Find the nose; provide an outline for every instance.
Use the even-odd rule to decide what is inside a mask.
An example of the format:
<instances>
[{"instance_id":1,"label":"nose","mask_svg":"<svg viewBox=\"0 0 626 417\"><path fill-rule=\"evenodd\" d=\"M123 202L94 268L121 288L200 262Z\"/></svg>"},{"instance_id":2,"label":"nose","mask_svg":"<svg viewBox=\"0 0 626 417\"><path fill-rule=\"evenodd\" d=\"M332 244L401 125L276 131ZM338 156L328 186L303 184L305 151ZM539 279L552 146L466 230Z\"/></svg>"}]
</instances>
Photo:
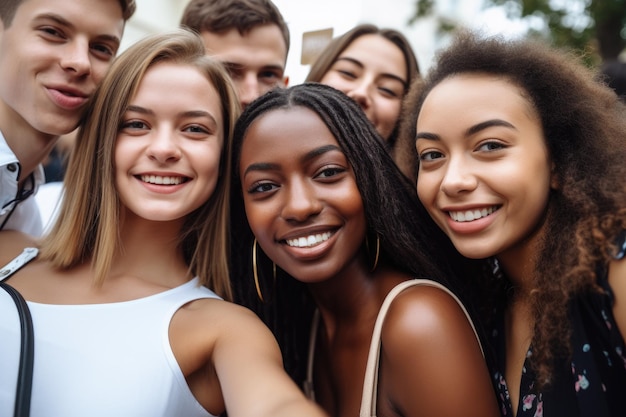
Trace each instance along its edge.
<instances>
[{"instance_id":1,"label":"nose","mask_svg":"<svg viewBox=\"0 0 626 417\"><path fill-rule=\"evenodd\" d=\"M174 162L180 159L182 154L175 137L168 132L155 132L147 148L147 153L149 158L161 164L164 164Z\"/></svg>"},{"instance_id":2,"label":"nose","mask_svg":"<svg viewBox=\"0 0 626 417\"><path fill-rule=\"evenodd\" d=\"M255 73L248 72L239 80L238 85L238 90L239 100L243 109L262 94L261 88Z\"/></svg>"},{"instance_id":3,"label":"nose","mask_svg":"<svg viewBox=\"0 0 626 417\"><path fill-rule=\"evenodd\" d=\"M291 182L285 189L285 199L281 215L285 220L298 222L302 222L317 214L319 214L322 208L321 202L317 196L312 185L305 180L298 180Z\"/></svg>"},{"instance_id":4,"label":"nose","mask_svg":"<svg viewBox=\"0 0 626 417\"><path fill-rule=\"evenodd\" d=\"M68 42L67 47L63 49L63 55L60 62L62 68L76 76L80 76L89 75L91 71L90 48L88 40L76 38Z\"/></svg>"},{"instance_id":5,"label":"nose","mask_svg":"<svg viewBox=\"0 0 626 417\"><path fill-rule=\"evenodd\" d=\"M472 171L470 162L466 161L463 158L459 157L457 158L450 158L447 164L446 170L441 185L441 190L447 195L451 196L474 190L478 184L478 180Z\"/></svg>"},{"instance_id":6,"label":"nose","mask_svg":"<svg viewBox=\"0 0 626 417\"><path fill-rule=\"evenodd\" d=\"M345 93L356 102L357 102L362 109L366 110L371 106L370 87L370 83L365 80L362 81L354 84L350 90Z\"/></svg>"}]
</instances>

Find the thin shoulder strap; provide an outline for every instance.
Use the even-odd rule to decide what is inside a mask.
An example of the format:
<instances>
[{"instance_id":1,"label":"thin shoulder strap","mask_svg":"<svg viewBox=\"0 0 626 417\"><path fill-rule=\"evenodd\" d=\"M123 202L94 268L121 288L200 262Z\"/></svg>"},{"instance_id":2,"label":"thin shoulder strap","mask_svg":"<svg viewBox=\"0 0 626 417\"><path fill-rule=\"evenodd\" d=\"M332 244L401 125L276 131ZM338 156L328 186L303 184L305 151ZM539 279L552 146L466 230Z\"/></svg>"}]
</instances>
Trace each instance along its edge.
<instances>
[{"instance_id":1,"label":"thin shoulder strap","mask_svg":"<svg viewBox=\"0 0 626 417\"><path fill-rule=\"evenodd\" d=\"M384 301L379 312L375 325L369 351L364 382L360 413L360 417L376 417L378 378L378 372L380 355L381 337L382 327L389 308L396 296L407 288L417 285L424 285L438 288L449 294L458 304L466 316L473 330L484 358L484 352L474 325L466 309L458 298L448 288L437 282L425 279L413 279L401 283L396 286L389 292Z\"/></svg>"}]
</instances>

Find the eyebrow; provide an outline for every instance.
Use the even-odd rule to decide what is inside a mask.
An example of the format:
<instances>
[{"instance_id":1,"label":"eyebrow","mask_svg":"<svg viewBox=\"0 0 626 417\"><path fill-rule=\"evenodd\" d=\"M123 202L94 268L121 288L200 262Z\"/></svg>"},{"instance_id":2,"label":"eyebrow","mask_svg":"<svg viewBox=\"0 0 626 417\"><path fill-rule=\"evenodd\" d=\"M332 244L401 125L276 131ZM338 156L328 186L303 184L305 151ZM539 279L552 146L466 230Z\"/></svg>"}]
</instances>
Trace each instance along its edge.
<instances>
[{"instance_id":1,"label":"eyebrow","mask_svg":"<svg viewBox=\"0 0 626 417\"><path fill-rule=\"evenodd\" d=\"M206 111L200 110L189 110L191 111L186 111L178 113L178 116L187 117L191 117L196 118L201 117L208 118L213 123L217 126L217 122L213 115ZM127 111L135 112L137 113L149 115L156 115L153 111L140 106L133 105L129 105L126 110Z\"/></svg>"},{"instance_id":2,"label":"eyebrow","mask_svg":"<svg viewBox=\"0 0 626 417\"><path fill-rule=\"evenodd\" d=\"M466 137L473 135L483 130L493 127L497 127L497 126L509 128L514 130L518 130L514 125L504 120L500 119L491 119L474 125L467 129L464 135ZM417 132L415 138L416 142L419 139L423 139L436 141L440 140L439 135L433 133L427 132Z\"/></svg>"},{"instance_id":3,"label":"eyebrow","mask_svg":"<svg viewBox=\"0 0 626 417\"><path fill-rule=\"evenodd\" d=\"M407 87L407 81L401 77L391 73L382 73L381 76L385 78L388 78L396 80L402 83L405 88ZM353 58L343 56L345 57L338 57L335 61L335 62L342 61L347 61L352 63L360 67L360 68L364 68L365 66L359 61Z\"/></svg>"},{"instance_id":4,"label":"eyebrow","mask_svg":"<svg viewBox=\"0 0 626 417\"><path fill-rule=\"evenodd\" d=\"M326 145L314 149L308 152L301 157L300 160L302 163L306 163L314 159L319 156L332 151L338 151L343 153L339 147L335 145ZM261 162L255 163L249 165L244 172L243 176L252 171L259 171L276 170L280 169L280 165L276 163L270 163Z\"/></svg>"},{"instance_id":5,"label":"eyebrow","mask_svg":"<svg viewBox=\"0 0 626 417\"><path fill-rule=\"evenodd\" d=\"M225 68L235 70L240 70L247 67L245 65L238 63L227 61L220 61ZM260 70L274 70L282 72L284 72L285 68L283 66L279 65L266 65L262 67L261 66Z\"/></svg>"},{"instance_id":6,"label":"eyebrow","mask_svg":"<svg viewBox=\"0 0 626 417\"><path fill-rule=\"evenodd\" d=\"M44 13L39 15L38 15L33 19L34 21L41 20L51 20L59 25L74 29L76 27L69 21L62 16L54 13ZM97 36L98 39L112 42L119 46L121 42L120 38L116 36L107 34L102 34Z\"/></svg>"}]
</instances>

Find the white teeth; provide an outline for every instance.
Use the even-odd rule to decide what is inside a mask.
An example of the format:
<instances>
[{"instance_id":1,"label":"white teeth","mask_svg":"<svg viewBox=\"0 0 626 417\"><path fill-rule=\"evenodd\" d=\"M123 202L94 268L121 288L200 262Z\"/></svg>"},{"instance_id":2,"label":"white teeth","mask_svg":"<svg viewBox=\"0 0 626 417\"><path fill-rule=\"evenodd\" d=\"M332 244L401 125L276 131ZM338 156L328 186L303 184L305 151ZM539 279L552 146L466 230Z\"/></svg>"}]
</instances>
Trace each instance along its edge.
<instances>
[{"instance_id":1,"label":"white teeth","mask_svg":"<svg viewBox=\"0 0 626 417\"><path fill-rule=\"evenodd\" d=\"M467 222L479 219L487 216L493 213L498 208L494 206L488 208L484 208L481 210L469 210L464 212L460 211L456 212L450 211L449 214L452 219L457 222Z\"/></svg>"},{"instance_id":2,"label":"white teeth","mask_svg":"<svg viewBox=\"0 0 626 417\"><path fill-rule=\"evenodd\" d=\"M301 248L306 247L312 247L321 243L327 240L331 237L332 233L330 232L326 232L321 234L311 235L307 237L303 237L291 239L286 240L288 246L293 247L297 247Z\"/></svg>"},{"instance_id":3,"label":"white teeth","mask_svg":"<svg viewBox=\"0 0 626 417\"><path fill-rule=\"evenodd\" d=\"M158 176L152 175L142 175L141 178L142 181L148 183L162 185L177 185L183 182L183 177Z\"/></svg>"}]
</instances>

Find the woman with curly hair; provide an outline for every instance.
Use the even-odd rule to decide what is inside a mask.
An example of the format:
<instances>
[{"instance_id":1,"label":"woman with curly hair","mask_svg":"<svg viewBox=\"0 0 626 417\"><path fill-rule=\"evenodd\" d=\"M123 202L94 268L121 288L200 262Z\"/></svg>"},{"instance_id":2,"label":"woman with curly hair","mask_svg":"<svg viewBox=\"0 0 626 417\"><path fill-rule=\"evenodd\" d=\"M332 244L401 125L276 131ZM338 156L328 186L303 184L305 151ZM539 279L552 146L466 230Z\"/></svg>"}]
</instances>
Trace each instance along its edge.
<instances>
[{"instance_id":1,"label":"woman with curly hair","mask_svg":"<svg viewBox=\"0 0 626 417\"><path fill-rule=\"evenodd\" d=\"M531 41L484 38L472 33L462 33L438 58L422 86L417 84L408 104L415 115L413 131L418 158L417 192L428 212L464 257L485 260L485 274L474 283L484 291L475 301L486 308L482 323L492 330L489 343L493 381L498 392L503 414L523 416L609 416L626 415L626 353L623 340L626 333L626 261L624 257L626 218L626 111L613 92L599 81L599 77L571 55Z\"/></svg>"}]
</instances>

